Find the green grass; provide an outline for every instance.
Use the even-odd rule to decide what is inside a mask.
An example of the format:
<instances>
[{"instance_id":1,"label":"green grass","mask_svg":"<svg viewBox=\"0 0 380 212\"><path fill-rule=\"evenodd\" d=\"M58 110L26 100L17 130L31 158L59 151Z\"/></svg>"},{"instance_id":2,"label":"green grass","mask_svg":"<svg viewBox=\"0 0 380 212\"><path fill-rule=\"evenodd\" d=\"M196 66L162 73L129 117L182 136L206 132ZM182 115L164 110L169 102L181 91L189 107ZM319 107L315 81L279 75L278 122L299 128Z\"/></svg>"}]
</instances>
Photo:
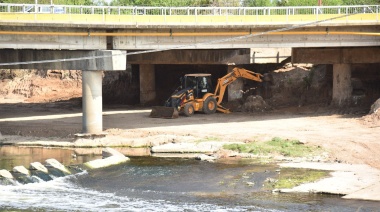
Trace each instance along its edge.
<instances>
[{"instance_id":1,"label":"green grass","mask_svg":"<svg viewBox=\"0 0 380 212\"><path fill-rule=\"evenodd\" d=\"M258 155L279 154L284 156L293 157L299 157L315 155L319 152L319 148L307 146L303 145L299 140L292 140L275 137L269 141L263 142L253 142L245 144L228 144L223 146L224 150L225 149L236 151L242 153L250 153Z\"/></svg>"},{"instance_id":2,"label":"green grass","mask_svg":"<svg viewBox=\"0 0 380 212\"><path fill-rule=\"evenodd\" d=\"M330 172L321 170L305 169L283 168L280 173L278 179L274 182L268 182L264 184L268 188L275 189L292 188L305 183L315 182L328 176Z\"/></svg>"}]
</instances>

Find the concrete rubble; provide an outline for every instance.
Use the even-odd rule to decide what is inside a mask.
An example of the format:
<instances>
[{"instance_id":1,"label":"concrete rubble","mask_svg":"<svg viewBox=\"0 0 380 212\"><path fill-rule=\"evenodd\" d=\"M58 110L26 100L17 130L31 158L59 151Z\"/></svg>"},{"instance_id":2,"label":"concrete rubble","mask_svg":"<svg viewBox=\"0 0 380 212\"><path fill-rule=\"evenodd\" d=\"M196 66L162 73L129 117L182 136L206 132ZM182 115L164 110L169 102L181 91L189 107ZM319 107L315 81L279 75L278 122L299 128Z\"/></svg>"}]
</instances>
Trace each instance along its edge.
<instances>
[{"instance_id":1,"label":"concrete rubble","mask_svg":"<svg viewBox=\"0 0 380 212\"><path fill-rule=\"evenodd\" d=\"M18 183L25 184L29 183L33 183L41 181L48 181L54 179L49 175L53 175L55 177L60 177L74 173L68 169L68 168L55 159L46 159L46 167L39 162L34 162L30 164L30 168L28 169L23 166L17 166L13 168L11 172L7 170L0 170L0 185L14 185ZM101 168L123 163L130 160L125 156L121 153L111 148L103 148L103 154L106 158L90 161L85 163L84 165L86 168L93 169ZM43 173L43 175L40 174Z\"/></svg>"}]
</instances>

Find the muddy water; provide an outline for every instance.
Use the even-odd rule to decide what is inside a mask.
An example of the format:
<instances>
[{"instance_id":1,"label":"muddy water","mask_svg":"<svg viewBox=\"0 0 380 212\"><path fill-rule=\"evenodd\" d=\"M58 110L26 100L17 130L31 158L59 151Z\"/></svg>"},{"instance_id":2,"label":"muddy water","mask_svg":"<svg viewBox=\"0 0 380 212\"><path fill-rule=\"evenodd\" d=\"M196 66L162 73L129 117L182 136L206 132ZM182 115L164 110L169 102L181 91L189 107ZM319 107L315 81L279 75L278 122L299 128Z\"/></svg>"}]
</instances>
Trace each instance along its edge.
<instances>
[{"instance_id":1,"label":"muddy water","mask_svg":"<svg viewBox=\"0 0 380 212\"><path fill-rule=\"evenodd\" d=\"M212 163L186 159L144 157L131 157L131 161L121 165L85 172L75 175L55 179L51 181L31 184L12 186L0 186L0 210L35 211L378 211L380 203L375 202L344 200L337 196L313 194L274 194L263 185L268 177L276 178L279 168L274 164L260 164L251 160L231 160ZM54 150L54 155L63 157L61 161L72 162L72 150ZM8 154L7 161L19 162L22 156L16 154L14 158ZM24 161L31 160L32 156L25 153L22 157ZM84 162L87 158L78 159Z\"/></svg>"}]
</instances>

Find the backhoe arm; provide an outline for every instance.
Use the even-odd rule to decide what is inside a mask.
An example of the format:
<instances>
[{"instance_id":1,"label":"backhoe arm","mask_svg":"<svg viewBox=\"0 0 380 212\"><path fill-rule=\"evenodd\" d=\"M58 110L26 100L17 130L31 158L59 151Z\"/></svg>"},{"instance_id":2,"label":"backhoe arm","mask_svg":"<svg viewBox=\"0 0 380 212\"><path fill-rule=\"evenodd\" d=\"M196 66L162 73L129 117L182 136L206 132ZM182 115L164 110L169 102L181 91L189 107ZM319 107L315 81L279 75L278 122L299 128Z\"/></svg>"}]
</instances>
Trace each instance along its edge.
<instances>
[{"instance_id":1,"label":"backhoe arm","mask_svg":"<svg viewBox=\"0 0 380 212\"><path fill-rule=\"evenodd\" d=\"M217 110L225 113L229 113L229 110L220 105L223 99L227 86L239 78L243 78L259 82L262 82L262 78L261 80L262 75L242 68L235 67L232 71L223 77L218 79L218 81L214 94L217 100L217 104L218 106Z\"/></svg>"}]
</instances>

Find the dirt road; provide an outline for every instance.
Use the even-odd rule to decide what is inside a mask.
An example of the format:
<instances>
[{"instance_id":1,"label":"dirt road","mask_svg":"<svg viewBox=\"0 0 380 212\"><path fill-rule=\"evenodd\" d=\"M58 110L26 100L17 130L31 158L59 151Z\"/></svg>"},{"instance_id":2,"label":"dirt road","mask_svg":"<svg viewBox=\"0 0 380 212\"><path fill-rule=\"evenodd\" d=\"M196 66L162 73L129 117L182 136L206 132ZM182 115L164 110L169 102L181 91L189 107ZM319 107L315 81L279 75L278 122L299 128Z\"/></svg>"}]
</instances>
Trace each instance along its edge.
<instances>
[{"instance_id":1,"label":"dirt road","mask_svg":"<svg viewBox=\"0 0 380 212\"><path fill-rule=\"evenodd\" d=\"M355 115L341 115L331 114L331 110L316 106L293 108L289 108L262 113L247 113L237 112L229 114L218 113L210 115L196 114L192 117L181 116L177 119L155 119L149 118L149 108L132 108L123 106L115 107L105 108L103 118L103 127L110 137L121 139L136 139L143 138L152 142L160 136L166 136L166 142L174 141L178 142L187 137L192 137L194 141L206 140L229 141L241 141L245 142L269 140L274 137L297 139L309 145L322 146L329 154L330 160L345 163L367 164L380 170L380 152L379 131L380 124L368 123L362 118L363 114ZM81 124L82 120L80 104L76 102L58 102L43 104L0 104L0 132L4 135L20 135L6 139L27 140L32 136L36 140L47 139L65 141L73 141L74 134L81 132Z\"/></svg>"}]
</instances>

